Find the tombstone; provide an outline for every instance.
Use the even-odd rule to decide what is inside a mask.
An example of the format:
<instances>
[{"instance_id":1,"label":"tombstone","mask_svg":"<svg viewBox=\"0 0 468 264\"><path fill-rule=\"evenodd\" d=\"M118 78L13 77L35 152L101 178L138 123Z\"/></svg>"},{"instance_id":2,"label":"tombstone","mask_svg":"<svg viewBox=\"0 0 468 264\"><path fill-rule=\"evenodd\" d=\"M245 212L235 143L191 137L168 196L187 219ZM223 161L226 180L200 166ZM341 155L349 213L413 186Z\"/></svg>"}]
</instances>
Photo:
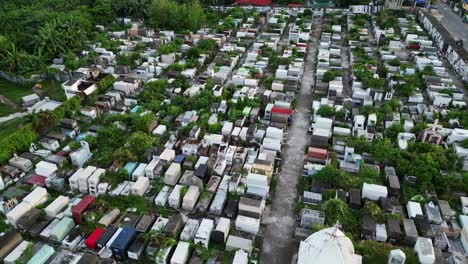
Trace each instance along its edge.
<instances>
[{"instance_id":1,"label":"tombstone","mask_svg":"<svg viewBox=\"0 0 468 264\"><path fill-rule=\"evenodd\" d=\"M404 264L406 260L406 256L404 252L403 251L399 249L397 249L390 251L390 252L388 260L388 264Z\"/></svg>"}]
</instances>

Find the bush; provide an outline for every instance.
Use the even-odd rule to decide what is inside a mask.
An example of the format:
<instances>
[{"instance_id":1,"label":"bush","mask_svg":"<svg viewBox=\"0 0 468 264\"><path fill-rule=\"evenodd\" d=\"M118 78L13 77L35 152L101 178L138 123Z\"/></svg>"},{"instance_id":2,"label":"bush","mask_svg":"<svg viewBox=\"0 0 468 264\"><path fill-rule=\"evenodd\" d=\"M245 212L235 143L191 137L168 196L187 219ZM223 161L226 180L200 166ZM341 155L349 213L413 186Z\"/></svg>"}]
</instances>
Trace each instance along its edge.
<instances>
[{"instance_id":1,"label":"bush","mask_svg":"<svg viewBox=\"0 0 468 264\"><path fill-rule=\"evenodd\" d=\"M325 82L329 82L334 80L336 76L334 75L336 74L331 71L327 71L324 73L323 80Z\"/></svg>"},{"instance_id":2,"label":"bush","mask_svg":"<svg viewBox=\"0 0 468 264\"><path fill-rule=\"evenodd\" d=\"M401 65L401 63L399 59L397 58L393 59L388 62L389 65L397 67Z\"/></svg>"},{"instance_id":3,"label":"bush","mask_svg":"<svg viewBox=\"0 0 468 264\"><path fill-rule=\"evenodd\" d=\"M336 112L335 108L331 106L325 105L323 105L318 109L317 114L323 117L331 117L335 116Z\"/></svg>"},{"instance_id":4,"label":"bush","mask_svg":"<svg viewBox=\"0 0 468 264\"><path fill-rule=\"evenodd\" d=\"M349 206L341 200L336 198L324 202L322 206L326 216L326 224L331 226L336 224L338 221L342 226L344 231L352 233L354 237L359 237L359 223L357 215L353 212Z\"/></svg>"},{"instance_id":5,"label":"bush","mask_svg":"<svg viewBox=\"0 0 468 264\"><path fill-rule=\"evenodd\" d=\"M96 85L98 94L103 94L107 92L112 86L116 80L114 76L110 74L109 74L98 82Z\"/></svg>"},{"instance_id":6,"label":"bush","mask_svg":"<svg viewBox=\"0 0 468 264\"><path fill-rule=\"evenodd\" d=\"M363 255L363 263L387 263L388 259L389 252L394 249L401 249L406 255L406 263L411 264L415 264L419 263L417 256L414 250L410 248L398 246L399 247L386 243L381 243L376 241L370 240L365 240L355 244L355 249L357 254Z\"/></svg>"},{"instance_id":7,"label":"bush","mask_svg":"<svg viewBox=\"0 0 468 264\"><path fill-rule=\"evenodd\" d=\"M13 155L14 153L18 153L26 151L29 147L31 143L37 140L38 136L32 128L31 124L25 126L9 136L1 140L0 141L1 146L0 151L0 164L6 163Z\"/></svg>"}]
</instances>

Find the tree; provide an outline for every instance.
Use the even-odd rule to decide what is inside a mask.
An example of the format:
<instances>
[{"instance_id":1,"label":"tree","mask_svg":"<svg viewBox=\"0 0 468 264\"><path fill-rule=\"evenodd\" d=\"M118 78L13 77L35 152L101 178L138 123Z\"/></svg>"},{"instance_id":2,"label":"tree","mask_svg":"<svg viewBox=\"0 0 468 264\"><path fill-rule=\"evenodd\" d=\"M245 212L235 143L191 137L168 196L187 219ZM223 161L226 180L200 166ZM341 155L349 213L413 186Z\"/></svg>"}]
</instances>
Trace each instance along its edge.
<instances>
[{"instance_id":1,"label":"tree","mask_svg":"<svg viewBox=\"0 0 468 264\"><path fill-rule=\"evenodd\" d=\"M96 0L92 9L91 12L93 15L94 21L98 24L108 25L109 24L113 21L115 17L115 13L113 8L112 5L112 1L110 0Z\"/></svg>"},{"instance_id":2,"label":"tree","mask_svg":"<svg viewBox=\"0 0 468 264\"><path fill-rule=\"evenodd\" d=\"M129 16L140 19L144 18L147 14L146 12L150 6L151 2L151 0L121 0L117 1L113 1L113 8L116 14L121 17L127 17Z\"/></svg>"},{"instance_id":3,"label":"tree","mask_svg":"<svg viewBox=\"0 0 468 264\"><path fill-rule=\"evenodd\" d=\"M386 162L392 160L393 158L394 147L389 139L385 138L386 139L380 139L374 140L374 141L371 146L371 153L374 159L381 162Z\"/></svg>"},{"instance_id":4,"label":"tree","mask_svg":"<svg viewBox=\"0 0 468 264\"><path fill-rule=\"evenodd\" d=\"M134 64L134 62L129 54L120 54L116 56L116 64L119 65L130 66Z\"/></svg>"},{"instance_id":5,"label":"tree","mask_svg":"<svg viewBox=\"0 0 468 264\"><path fill-rule=\"evenodd\" d=\"M114 187L128 179L128 172L124 169L120 169L116 171L109 171L105 173L103 177L103 181L110 183L111 186Z\"/></svg>"},{"instance_id":6,"label":"tree","mask_svg":"<svg viewBox=\"0 0 468 264\"><path fill-rule=\"evenodd\" d=\"M188 50L186 54L187 58L187 59L191 60L195 60L199 58L200 56L201 50L197 47L193 47Z\"/></svg>"},{"instance_id":7,"label":"tree","mask_svg":"<svg viewBox=\"0 0 468 264\"><path fill-rule=\"evenodd\" d=\"M350 232L354 235L358 235L359 231L359 222L357 217L347 204L341 200L336 198L323 202L322 207L326 216L326 225L334 225L338 222L346 232Z\"/></svg>"},{"instance_id":8,"label":"tree","mask_svg":"<svg viewBox=\"0 0 468 264\"><path fill-rule=\"evenodd\" d=\"M378 171L371 167L366 166L362 166L359 170L356 175L356 179L357 178L363 183L365 182L371 184L382 184L383 182L383 180Z\"/></svg>"},{"instance_id":9,"label":"tree","mask_svg":"<svg viewBox=\"0 0 468 264\"><path fill-rule=\"evenodd\" d=\"M151 5L149 11L149 24L156 28L166 29L170 29L178 31L189 30L196 30L205 23L206 19L203 9L197 0L188 1L187 3L178 3L173 0L154 0Z\"/></svg>"},{"instance_id":10,"label":"tree","mask_svg":"<svg viewBox=\"0 0 468 264\"><path fill-rule=\"evenodd\" d=\"M147 104L155 100L161 101L165 99L164 92L167 86L168 85L167 80L163 79L162 80L158 80L149 82L145 84L145 88L139 95L138 100L140 104Z\"/></svg>"},{"instance_id":11,"label":"tree","mask_svg":"<svg viewBox=\"0 0 468 264\"><path fill-rule=\"evenodd\" d=\"M325 82L329 82L334 80L336 76L335 75L332 71L326 71L323 76L323 81Z\"/></svg>"},{"instance_id":12,"label":"tree","mask_svg":"<svg viewBox=\"0 0 468 264\"><path fill-rule=\"evenodd\" d=\"M177 116L183 112L183 109L180 107L175 105L171 105L167 108L167 112L169 115L176 116Z\"/></svg>"},{"instance_id":13,"label":"tree","mask_svg":"<svg viewBox=\"0 0 468 264\"><path fill-rule=\"evenodd\" d=\"M212 52L217 48L217 44L215 40L213 39L202 39L197 42L197 46L201 51L206 52Z\"/></svg>"},{"instance_id":14,"label":"tree","mask_svg":"<svg viewBox=\"0 0 468 264\"><path fill-rule=\"evenodd\" d=\"M400 124L393 124L385 130L385 136L389 138L394 142L396 141L398 134L404 132L404 129L402 125Z\"/></svg>"},{"instance_id":15,"label":"tree","mask_svg":"<svg viewBox=\"0 0 468 264\"><path fill-rule=\"evenodd\" d=\"M365 152L369 152L370 150L370 145L366 138L363 136L359 137L351 137L347 139L347 146L352 147L354 148L355 152L361 154Z\"/></svg>"},{"instance_id":16,"label":"tree","mask_svg":"<svg viewBox=\"0 0 468 264\"><path fill-rule=\"evenodd\" d=\"M145 151L153 146L153 138L149 135L143 132L139 131L137 131L130 136L127 141L127 147L132 156L133 159L140 160Z\"/></svg>"},{"instance_id":17,"label":"tree","mask_svg":"<svg viewBox=\"0 0 468 264\"><path fill-rule=\"evenodd\" d=\"M395 58L391 60L387 63L390 65L396 67L400 66L401 64L400 60L397 58Z\"/></svg>"},{"instance_id":18,"label":"tree","mask_svg":"<svg viewBox=\"0 0 468 264\"><path fill-rule=\"evenodd\" d=\"M336 182L339 177L340 172L337 168L336 166L331 165L327 165L316 173L314 174L314 178L315 178L324 184L330 184L335 185Z\"/></svg>"},{"instance_id":19,"label":"tree","mask_svg":"<svg viewBox=\"0 0 468 264\"><path fill-rule=\"evenodd\" d=\"M135 115L132 119L133 132L134 131L138 131L143 132L148 134L152 131L149 131L151 123L153 120L153 115L150 113L148 113L144 115Z\"/></svg>"},{"instance_id":20,"label":"tree","mask_svg":"<svg viewBox=\"0 0 468 264\"><path fill-rule=\"evenodd\" d=\"M425 122L417 122L411 130L411 133L415 133L417 137L421 132L427 128L427 123Z\"/></svg>"},{"instance_id":21,"label":"tree","mask_svg":"<svg viewBox=\"0 0 468 264\"><path fill-rule=\"evenodd\" d=\"M5 55L3 56L2 63L8 65L9 72L15 74L18 72L20 66L23 64L24 60L28 60L28 54L22 50L18 50L15 44L13 42L11 45L11 49L5 51Z\"/></svg>"},{"instance_id":22,"label":"tree","mask_svg":"<svg viewBox=\"0 0 468 264\"><path fill-rule=\"evenodd\" d=\"M384 65L380 65L379 67L378 65L377 72L379 76L379 77L383 78L387 78L386 77L388 73L388 68Z\"/></svg>"},{"instance_id":23,"label":"tree","mask_svg":"<svg viewBox=\"0 0 468 264\"><path fill-rule=\"evenodd\" d=\"M336 112L335 108L331 106L325 105L323 105L318 109L317 114L323 117L331 117L335 116Z\"/></svg>"},{"instance_id":24,"label":"tree","mask_svg":"<svg viewBox=\"0 0 468 264\"><path fill-rule=\"evenodd\" d=\"M89 17L81 17L73 15L66 15L64 16L45 23L41 28L40 26L35 37L35 47L36 51L42 49L48 58L53 58L58 56L67 51L83 46L85 37L85 33L91 26L89 21Z\"/></svg>"}]
</instances>

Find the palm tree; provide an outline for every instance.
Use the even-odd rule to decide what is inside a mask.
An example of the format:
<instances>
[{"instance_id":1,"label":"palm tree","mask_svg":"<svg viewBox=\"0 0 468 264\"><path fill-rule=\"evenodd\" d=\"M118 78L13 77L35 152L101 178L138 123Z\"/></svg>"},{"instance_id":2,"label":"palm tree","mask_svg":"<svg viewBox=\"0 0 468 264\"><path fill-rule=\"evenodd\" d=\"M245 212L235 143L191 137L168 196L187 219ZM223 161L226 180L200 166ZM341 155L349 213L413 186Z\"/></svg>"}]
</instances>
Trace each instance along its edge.
<instances>
[{"instance_id":1,"label":"palm tree","mask_svg":"<svg viewBox=\"0 0 468 264\"><path fill-rule=\"evenodd\" d=\"M65 32L58 32L57 25L62 22L59 19L46 23L43 27L39 27L37 34L35 37L35 49L37 50L42 49L46 51L47 55L52 56L66 51L66 47L65 42L66 36L61 33Z\"/></svg>"},{"instance_id":2,"label":"palm tree","mask_svg":"<svg viewBox=\"0 0 468 264\"><path fill-rule=\"evenodd\" d=\"M9 67L9 72L15 74L17 73L18 67L21 63L24 57L24 53L17 49L14 43L13 43L10 50L6 50L5 55L3 60Z\"/></svg>"}]
</instances>

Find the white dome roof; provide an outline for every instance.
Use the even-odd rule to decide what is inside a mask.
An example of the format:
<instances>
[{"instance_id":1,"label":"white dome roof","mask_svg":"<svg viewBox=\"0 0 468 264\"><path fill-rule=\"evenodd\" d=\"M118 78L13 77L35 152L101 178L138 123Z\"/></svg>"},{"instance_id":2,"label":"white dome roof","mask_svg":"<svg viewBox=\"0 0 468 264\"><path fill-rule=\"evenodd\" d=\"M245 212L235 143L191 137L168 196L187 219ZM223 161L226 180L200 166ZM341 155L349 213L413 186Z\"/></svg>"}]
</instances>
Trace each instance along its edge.
<instances>
[{"instance_id":1,"label":"white dome roof","mask_svg":"<svg viewBox=\"0 0 468 264\"><path fill-rule=\"evenodd\" d=\"M344 233L337 227L333 227L329 228L323 229L309 236L305 241L301 241L298 254L298 264L307 264L311 263L318 264L358 264L362 263L362 257L358 255L354 254L354 247L350 239L346 237Z\"/></svg>"}]
</instances>

